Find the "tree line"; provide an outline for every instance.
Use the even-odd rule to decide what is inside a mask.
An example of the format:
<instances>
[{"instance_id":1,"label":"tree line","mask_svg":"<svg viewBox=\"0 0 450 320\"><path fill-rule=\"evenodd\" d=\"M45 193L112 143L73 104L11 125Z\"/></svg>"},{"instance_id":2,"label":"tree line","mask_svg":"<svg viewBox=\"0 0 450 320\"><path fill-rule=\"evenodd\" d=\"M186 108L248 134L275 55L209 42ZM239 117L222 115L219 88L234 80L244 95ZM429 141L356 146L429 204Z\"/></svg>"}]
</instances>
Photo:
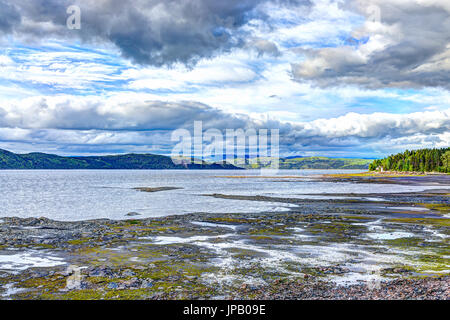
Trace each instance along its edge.
<instances>
[{"instance_id":1,"label":"tree line","mask_svg":"<svg viewBox=\"0 0 450 320\"><path fill-rule=\"evenodd\" d=\"M369 166L370 171L380 170L389 171L403 171L426 172L439 172L450 173L450 148L432 148L434 149L406 150L405 152L392 155L386 158L373 161Z\"/></svg>"}]
</instances>

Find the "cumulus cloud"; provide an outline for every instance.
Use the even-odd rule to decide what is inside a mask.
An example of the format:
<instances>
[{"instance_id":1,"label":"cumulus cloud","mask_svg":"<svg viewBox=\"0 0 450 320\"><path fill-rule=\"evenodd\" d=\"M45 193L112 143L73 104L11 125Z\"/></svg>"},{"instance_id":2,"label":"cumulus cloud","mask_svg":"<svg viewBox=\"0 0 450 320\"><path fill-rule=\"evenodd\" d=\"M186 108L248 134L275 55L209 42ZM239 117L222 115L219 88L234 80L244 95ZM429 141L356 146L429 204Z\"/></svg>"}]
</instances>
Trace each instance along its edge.
<instances>
[{"instance_id":1,"label":"cumulus cloud","mask_svg":"<svg viewBox=\"0 0 450 320\"><path fill-rule=\"evenodd\" d=\"M443 134L450 130L450 109L443 111L437 111L419 112L408 114L399 114L381 113L365 114L349 113L340 117L328 119L319 119L311 122L300 124L295 127L295 134L302 137L313 137L336 138L348 137L364 139L378 139L388 137L393 138L397 138L409 136L417 134Z\"/></svg>"},{"instance_id":2,"label":"cumulus cloud","mask_svg":"<svg viewBox=\"0 0 450 320\"><path fill-rule=\"evenodd\" d=\"M256 50L256 51L260 57L261 56L265 54L272 56L278 56L281 54L279 50L277 45L273 42L268 40L259 38L255 38L247 43L247 47Z\"/></svg>"},{"instance_id":3,"label":"cumulus cloud","mask_svg":"<svg viewBox=\"0 0 450 320\"><path fill-rule=\"evenodd\" d=\"M103 42L115 45L123 55L137 63L159 66L172 64L178 62L190 64L201 58L213 56L215 53L244 45L246 33L240 28L250 20L262 19L265 15L257 10L259 6L268 1L275 2L279 5L295 6L311 4L306 0L229 0L225 1L207 0L104 0L100 1L80 0L0 0L0 30L5 34L12 34L18 37L25 37L34 41L44 38L77 38L94 43ZM66 26L67 15L66 11L68 7L75 4L81 8L82 16L81 30L68 30Z\"/></svg>"},{"instance_id":4,"label":"cumulus cloud","mask_svg":"<svg viewBox=\"0 0 450 320\"><path fill-rule=\"evenodd\" d=\"M60 96L51 97L35 97L8 104L0 108L0 127L7 128L38 129L90 130L174 130L180 128L189 128L193 123L193 119L205 122L207 126L221 129L230 128L245 127L249 116L243 115L236 116L197 102L182 102L178 103L159 101L152 101L114 102L114 98L104 100L90 97L86 98L80 98Z\"/></svg>"},{"instance_id":5,"label":"cumulus cloud","mask_svg":"<svg viewBox=\"0 0 450 320\"><path fill-rule=\"evenodd\" d=\"M364 25L353 30L353 38L337 48L323 48L300 51L307 59L292 65L293 78L300 81L311 80L323 87L355 84L371 88L392 87L405 87L409 88L436 87L450 88L450 20L449 2L445 0L415 0L411 1L395 0L357 0L346 2L345 9L354 11L366 17Z\"/></svg>"},{"instance_id":6,"label":"cumulus cloud","mask_svg":"<svg viewBox=\"0 0 450 320\"><path fill-rule=\"evenodd\" d=\"M174 103L158 101L115 103L113 99L105 101L79 98L74 104L71 99L60 97L43 97L22 100L18 104L0 108L0 141L27 141L31 143L53 143L63 145L101 145L103 149L109 146L146 146L151 145L159 150L169 150L171 145L170 134L173 130L183 128L191 130L195 121L203 121L203 129L215 128L223 131L227 129L280 129L280 142L283 152L303 152L307 150L332 150L376 146L381 142L394 144L408 141L407 145L415 143L419 146L431 147L449 144L450 120L450 110L418 112L409 114L399 114L381 113L365 114L349 113L341 117L315 120L308 122L284 122L273 120L258 120L242 114L230 114L204 104L193 102Z\"/></svg>"},{"instance_id":7,"label":"cumulus cloud","mask_svg":"<svg viewBox=\"0 0 450 320\"><path fill-rule=\"evenodd\" d=\"M450 44L450 9L448 0L311 0L232 0L228 1L206 0L97 0L0 0L0 39L9 43L0 57L0 148L27 151L48 151L64 154L134 152L171 153L170 132L180 128L191 129L194 120L202 120L204 129L272 128L280 129L282 154L310 154L315 151L327 155L374 154L377 149L446 146L450 144L449 104ZM67 6L77 4L82 9L82 30L68 30L66 26ZM422 90L384 90L388 87L430 87ZM35 45L22 47L24 41L31 41ZM119 58L120 54L133 62Z\"/></svg>"}]
</instances>

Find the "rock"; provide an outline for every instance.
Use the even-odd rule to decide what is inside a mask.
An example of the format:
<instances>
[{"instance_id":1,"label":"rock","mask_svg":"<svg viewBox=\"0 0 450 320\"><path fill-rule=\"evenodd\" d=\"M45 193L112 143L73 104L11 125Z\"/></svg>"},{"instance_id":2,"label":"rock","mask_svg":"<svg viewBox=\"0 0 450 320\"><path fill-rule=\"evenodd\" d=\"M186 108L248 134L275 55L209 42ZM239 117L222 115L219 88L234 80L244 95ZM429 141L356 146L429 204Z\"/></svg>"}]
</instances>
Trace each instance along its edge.
<instances>
[{"instance_id":1,"label":"rock","mask_svg":"<svg viewBox=\"0 0 450 320\"><path fill-rule=\"evenodd\" d=\"M140 288L143 289L145 289L153 287L153 283L151 282L154 282L150 279L145 279L147 280L142 281Z\"/></svg>"},{"instance_id":2,"label":"rock","mask_svg":"<svg viewBox=\"0 0 450 320\"><path fill-rule=\"evenodd\" d=\"M113 282L112 282L108 284L108 288L111 289L116 290L114 289L118 289L119 285L117 283Z\"/></svg>"},{"instance_id":3,"label":"rock","mask_svg":"<svg viewBox=\"0 0 450 320\"><path fill-rule=\"evenodd\" d=\"M139 191L153 193L153 192L166 191L182 189L183 188L175 187L152 187L154 188L148 187L141 187L137 188L132 188Z\"/></svg>"},{"instance_id":4,"label":"rock","mask_svg":"<svg viewBox=\"0 0 450 320\"><path fill-rule=\"evenodd\" d=\"M147 269L143 266L133 266L133 269L140 270L144 270Z\"/></svg>"},{"instance_id":5,"label":"rock","mask_svg":"<svg viewBox=\"0 0 450 320\"><path fill-rule=\"evenodd\" d=\"M126 269L128 270L125 270L122 274L123 277L132 277L136 275L133 271Z\"/></svg>"},{"instance_id":6,"label":"rock","mask_svg":"<svg viewBox=\"0 0 450 320\"><path fill-rule=\"evenodd\" d=\"M259 285L255 285L251 284L252 285L247 285L247 289L251 291L255 291L259 289L260 287Z\"/></svg>"},{"instance_id":7,"label":"rock","mask_svg":"<svg viewBox=\"0 0 450 320\"><path fill-rule=\"evenodd\" d=\"M107 276L107 269L105 268L99 267L101 268L96 268L89 272L89 276L92 277L103 277Z\"/></svg>"},{"instance_id":8,"label":"rock","mask_svg":"<svg viewBox=\"0 0 450 320\"><path fill-rule=\"evenodd\" d=\"M132 278L132 279L125 281L121 282L121 287L123 286L124 289L136 289L140 287L140 281L136 278Z\"/></svg>"},{"instance_id":9,"label":"rock","mask_svg":"<svg viewBox=\"0 0 450 320\"><path fill-rule=\"evenodd\" d=\"M138 216L142 215L142 214L135 212L130 212L126 214L126 216L130 216L130 217L134 216Z\"/></svg>"}]
</instances>

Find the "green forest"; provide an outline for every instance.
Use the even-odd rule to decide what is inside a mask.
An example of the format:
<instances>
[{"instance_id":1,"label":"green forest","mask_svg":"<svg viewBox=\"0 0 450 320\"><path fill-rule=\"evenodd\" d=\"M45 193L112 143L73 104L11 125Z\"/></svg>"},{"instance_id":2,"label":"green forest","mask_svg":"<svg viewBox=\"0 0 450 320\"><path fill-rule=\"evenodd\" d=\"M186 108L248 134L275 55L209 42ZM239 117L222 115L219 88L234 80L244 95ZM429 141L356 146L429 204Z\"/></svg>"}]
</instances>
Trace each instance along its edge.
<instances>
[{"instance_id":1,"label":"green forest","mask_svg":"<svg viewBox=\"0 0 450 320\"><path fill-rule=\"evenodd\" d=\"M204 162L200 164L193 163L183 164L174 164L171 158L163 155L143 154L132 154L104 156L76 157L65 157L49 154L40 153L18 154L0 149L0 170L3 169L240 169L230 164L216 163L208 163Z\"/></svg>"},{"instance_id":2,"label":"green forest","mask_svg":"<svg viewBox=\"0 0 450 320\"><path fill-rule=\"evenodd\" d=\"M336 158L319 157L294 157L282 158L278 159L279 161L279 169L293 169L297 170L310 169L368 169L369 165L372 161L368 159ZM269 156L266 158L258 158L263 160L253 164L247 164L242 167L248 169L270 168L270 164L272 160Z\"/></svg>"},{"instance_id":3,"label":"green forest","mask_svg":"<svg viewBox=\"0 0 450 320\"><path fill-rule=\"evenodd\" d=\"M372 171L378 170L381 168L386 171L399 171L422 172L439 172L450 173L450 148L435 148L431 149L424 149L409 151L410 150L390 156L386 158L373 161L369 166L369 170Z\"/></svg>"}]
</instances>

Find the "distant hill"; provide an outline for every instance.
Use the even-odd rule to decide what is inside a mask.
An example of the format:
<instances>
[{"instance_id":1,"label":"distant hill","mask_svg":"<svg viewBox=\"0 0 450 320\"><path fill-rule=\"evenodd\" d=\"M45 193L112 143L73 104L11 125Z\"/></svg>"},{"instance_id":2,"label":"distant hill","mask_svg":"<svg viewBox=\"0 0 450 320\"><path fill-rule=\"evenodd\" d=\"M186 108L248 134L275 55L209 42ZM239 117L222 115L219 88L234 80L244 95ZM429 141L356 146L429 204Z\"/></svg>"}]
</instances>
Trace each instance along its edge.
<instances>
[{"instance_id":1,"label":"distant hill","mask_svg":"<svg viewBox=\"0 0 450 320\"><path fill-rule=\"evenodd\" d=\"M214 163L203 162L202 164L181 164L177 165L173 163L171 158L166 156L149 154L134 154L103 156L77 157L65 157L49 154L39 153L17 154L4 150L0 149L0 169L241 169L230 164Z\"/></svg>"},{"instance_id":2,"label":"distant hill","mask_svg":"<svg viewBox=\"0 0 450 320\"><path fill-rule=\"evenodd\" d=\"M0 169L240 169L244 168L247 169L267 167L271 160L270 158L261 158L266 165L249 165L235 166L230 164L202 162L204 164L174 164L171 158L163 155L145 154L135 154L100 156L78 157L65 157L49 154L39 153L17 154L4 150L0 149ZM321 157L289 157L279 159L280 169L368 169L369 165L373 160L361 159L332 158Z\"/></svg>"},{"instance_id":3,"label":"distant hill","mask_svg":"<svg viewBox=\"0 0 450 320\"><path fill-rule=\"evenodd\" d=\"M336 158L320 157L302 157L291 157L281 158L279 161L279 168L282 169L358 169L363 170L368 169L369 165L373 160L369 159ZM259 164L248 164L243 166L244 167L249 169L252 168L259 168L262 166ZM269 167L271 159L269 158L264 158L262 162L266 164L261 167Z\"/></svg>"},{"instance_id":4,"label":"distant hill","mask_svg":"<svg viewBox=\"0 0 450 320\"><path fill-rule=\"evenodd\" d=\"M433 149L422 149L410 151L408 150L402 153L395 154L385 158L373 161L370 165L369 170L373 171L377 170L392 171L424 172L444 172L450 173L450 148L441 148L439 149L435 148Z\"/></svg>"}]
</instances>

